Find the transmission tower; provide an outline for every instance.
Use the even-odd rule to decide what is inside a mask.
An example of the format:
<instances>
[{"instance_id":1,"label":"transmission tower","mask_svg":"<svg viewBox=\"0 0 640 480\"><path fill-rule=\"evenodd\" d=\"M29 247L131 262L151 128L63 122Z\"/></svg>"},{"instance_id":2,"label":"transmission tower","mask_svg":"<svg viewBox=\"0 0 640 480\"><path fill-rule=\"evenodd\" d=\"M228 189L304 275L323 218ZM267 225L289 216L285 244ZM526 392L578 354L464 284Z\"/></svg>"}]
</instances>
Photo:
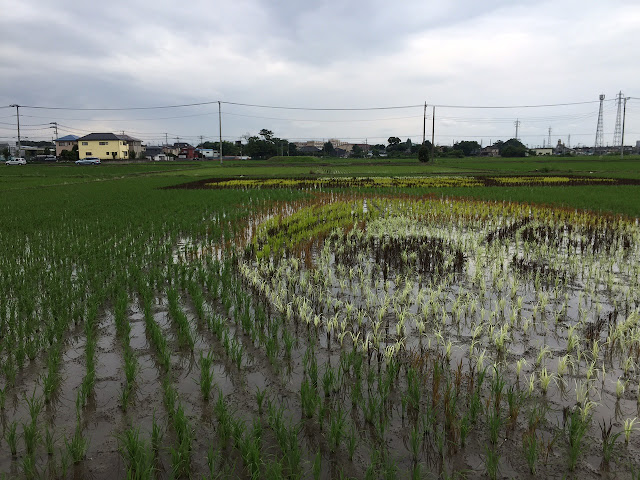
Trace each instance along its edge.
<instances>
[{"instance_id":1,"label":"transmission tower","mask_svg":"<svg viewBox=\"0 0 640 480\"><path fill-rule=\"evenodd\" d=\"M621 144L621 140L622 118L622 112L623 96L621 90L617 96L617 107L618 105L617 112L616 121L614 133L613 144L613 148Z\"/></svg>"},{"instance_id":2,"label":"transmission tower","mask_svg":"<svg viewBox=\"0 0 640 480\"><path fill-rule=\"evenodd\" d=\"M595 143L594 150L595 154L599 147L601 150L603 146L603 102L605 98L604 93L599 96L600 103L599 110L597 127Z\"/></svg>"},{"instance_id":3,"label":"transmission tower","mask_svg":"<svg viewBox=\"0 0 640 480\"><path fill-rule=\"evenodd\" d=\"M551 138L551 134L552 130L550 126L548 129L548 147L550 148L552 147Z\"/></svg>"},{"instance_id":4,"label":"transmission tower","mask_svg":"<svg viewBox=\"0 0 640 480\"><path fill-rule=\"evenodd\" d=\"M518 140L518 133L519 127L521 123L518 118L514 123L515 127L515 139Z\"/></svg>"}]
</instances>

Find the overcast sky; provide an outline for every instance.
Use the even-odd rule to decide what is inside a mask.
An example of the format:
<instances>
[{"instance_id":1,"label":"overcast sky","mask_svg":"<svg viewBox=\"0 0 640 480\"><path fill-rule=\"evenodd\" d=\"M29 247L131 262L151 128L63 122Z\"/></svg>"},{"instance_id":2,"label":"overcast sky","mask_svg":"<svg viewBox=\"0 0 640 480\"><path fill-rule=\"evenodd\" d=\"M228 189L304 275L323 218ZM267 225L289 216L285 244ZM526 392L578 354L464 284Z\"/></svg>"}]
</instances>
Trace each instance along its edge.
<instances>
[{"instance_id":1,"label":"overcast sky","mask_svg":"<svg viewBox=\"0 0 640 480\"><path fill-rule=\"evenodd\" d=\"M33 139L52 139L49 122L59 123L59 135L107 131L125 132L150 144L179 140L198 144L200 135L212 140L218 137L218 101L268 106L322 108L413 107L381 110L329 111L262 108L222 103L222 138L234 140L268 127L278 136L292 140L339 138L356 142L385 143L389 135L421 141L423 126L423 103L428 102L427 137L431 135L432 105L436 104L435 143L448 144L454 140L471 139L484 143L515 137L515 120L520 119L519 138L531 147L546 143L550 129L553 142L594 145L600 94L605 94L604 143L612 144L617 110L615 96L620 90L628 97L625 144L634 144L640 137L640 39L640 1L562 0L545 1L471 0L446 1L330 0L311 2L296 0L220 0L216 1L112 0L105 2L66 0L0 0L0 107L20 104L21 136ZM0 108L0 141L15 141L15 108ZM444 107L449 106L513 106L568 103L595 102L586 104L538 108L482 109ZM162 109L105 111L87 109L165 106L215 101L209 105ZM69 108L57 110L27 106Z\"/></svg>"}]
</instances>

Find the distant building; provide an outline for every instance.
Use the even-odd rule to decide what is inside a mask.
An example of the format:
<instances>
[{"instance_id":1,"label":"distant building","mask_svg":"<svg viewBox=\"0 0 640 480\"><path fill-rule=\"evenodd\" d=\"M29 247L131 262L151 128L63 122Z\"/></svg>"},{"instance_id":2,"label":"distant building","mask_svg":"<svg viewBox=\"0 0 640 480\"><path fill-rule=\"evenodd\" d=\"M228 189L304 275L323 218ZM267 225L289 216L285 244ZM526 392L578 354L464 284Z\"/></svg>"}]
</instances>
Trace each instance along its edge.
<instances>
[{"instance_id":1,"label":"distant building","mask_svg":"<svg viewBox=\"0 0 640 480\"><path fill-rule=\"evenodd\" d=\"M183 159L193 159L198 158L198 153L196 148L188 144L184 146L180 147L180 150L178 154L178 158Z\"/></svg>"},{"instance_id":2,"label":"distant building","mask_svg":"<svg viewBox=\"0 0 640 480\"><path fill-rule=\"evenodd\" d=\"M143 156L143 150L141 141L127 135L119 135L111 133L92 133L77 139L79 156L80 158L89 157L97 157L102 160L129 159L134 156L130 153L135 151L135 157Z\"/></svg>"},{"instance_id":3,"label":"distant building","mask_svg":"<svg viewBox=\"0 0 640 480\"><path fill-rule=\"evenodd\" d=\"M500 156L500 152L498 147L492 146L488 146L484 148L481 151L480 155L486 157L496 157Z\"/></svg>"},{"instance_id":4,"label":"distant building","mask_svg":"<svg viewBox=\"0 0 640 480\"><path fill-rule=\"evenodd\" d=\"M219 153L217 150L205 148L201 148L196 150L205 158L210 159L215 158L219 158Z\"/></svg>"},{"instance_id":5,"label":"distant building","mask_svg":"<svg viewBox=\"0 0 640 480\"><path fill-rule=\"evenodd\" d=\"M167 156L164 152L162 146L145 146L145 158L155 161L164 161L169 160Z\"/></svg>"},{"instance_id":6,"label":"distant building","mask_svg":"<svg viewBox=\"0 0 640 480\"><path fill-rule=\"evenodd\" d=\"M74 145L77 145L77 141L79 137L75 135L67 135L54 140L56 152L55 151L56 156L61 156L62 152L66 150L71 151Z\"/></svg>"},{"instance_id":7,"label":"distant building","mask_svg":"<svg viewBox=\"0 0 640 480\"><path fill-rule=\"evenodd\" d=\"M543 147L541 148L533 148L532 150L535 152L536 156L549 155L553 155L553 148L547 147Z\"/></svg>"}]
</instances>

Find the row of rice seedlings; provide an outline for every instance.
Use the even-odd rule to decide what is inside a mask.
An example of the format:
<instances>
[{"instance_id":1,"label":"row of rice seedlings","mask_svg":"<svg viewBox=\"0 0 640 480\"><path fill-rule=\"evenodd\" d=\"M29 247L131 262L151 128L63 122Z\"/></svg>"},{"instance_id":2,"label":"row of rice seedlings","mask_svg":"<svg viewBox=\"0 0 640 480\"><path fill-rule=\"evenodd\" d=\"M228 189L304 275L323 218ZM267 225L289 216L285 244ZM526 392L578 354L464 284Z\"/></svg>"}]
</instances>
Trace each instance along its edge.
<instances>
[{"instance_id":1,"label":"row of rice seedlings","mask_svg":"<svg viewBox=\"0 0 640 480\"><path fill-rule=\"evenodd\" d=\"M183 311L179 301L178 293L175 288L171 288L167 291L167 295L169 307L169 315L173 320L177 330L179 339L181 346L186 347L192 352L194 351L195 341L190 324L186 315Z\"/></svg>"},{"instance_id":2,"label":"row of rice seedlings","mask_svg":"<svg viewBox=\"0 0 640 480\"><path fill-rule=\"evenodd\" d=\"M96 364L95 355L97 343L97 328L98 306L97 301L94 299L89 303L84 327L85 339L85 355L86 371L80 386L79 395L79 401L82 406L86 406L88 398L93 395L96 376Z\"/></svg>"},{"instance_id":3,"label":"row of rice seedlings","mask_svg":"<svg viewBox=\"0 0 640 480\"><path fill-rule=\"evenodd\" d=\"M126 314L129 300L126 291L123 289L116 294L114 309L114 318L117 334L120 338L123 350L125 380L121 394L120 400L122 409L126 411L135 386L136 377L139 370L139 366L137 358L130 344L130 338L131 326Z\"/></svg>"},{"instance_id":4,"label":"row of rice seedlings","mask_svg":"<svg viewBox=\"0 0 640 480\"><path fill-rule=\"evenodd\" d=\"M151 288L145 279L141 277L138 283L138 292L143 311L146 332L151 344L157 355L157 360L166 374L170 370L171 362L171 354L168 343L163 331L154 319L151 309L153 298L153 294Z\"/></svg>"}]
</instances>

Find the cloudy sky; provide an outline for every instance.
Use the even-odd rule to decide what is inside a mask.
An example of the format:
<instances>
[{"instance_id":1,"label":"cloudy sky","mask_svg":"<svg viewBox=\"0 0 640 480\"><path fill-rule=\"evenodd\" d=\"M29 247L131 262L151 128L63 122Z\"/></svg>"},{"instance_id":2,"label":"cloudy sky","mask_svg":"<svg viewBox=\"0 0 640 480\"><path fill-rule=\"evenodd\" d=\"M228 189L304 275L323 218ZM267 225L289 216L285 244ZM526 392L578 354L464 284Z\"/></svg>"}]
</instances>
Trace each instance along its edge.
<instances>
[{"instance_id":1,"label":"cloudy sky","mask_svg":"<svg viewBox=\"0 0 640 480\"><path fill-rule=\"evenodd\" d=\"M604 94L604 143L612 144L617 110L615 96L620 90L628 97L625 144L640 141L640 63L637 58L640 45L640 3L636 1L550 0L467 0L447 1L329 0L310 2L295 0L191 0L187 2L160 0L112 0L105 2L66 0L0 0L0 141L15 141L16 108L1 108L19 103L22 137L49 140L54 134L48 122L59 123L59 136L104 131L125 132L150 144L180 140L194 143L218 137L218 101L222 101L222 138L233 141L267 127L280 137L295 140L339 138L356 142L384 143L389 136L422 140L424 102L428 105L427 137L430 133L434 104L436 142L442 145L467 138L487 143L515 136L515 120L520 120L518 136L531 147L541 145L551 136L553 142L594 145L600 94ZM135 109L131 108L197 104L183 107ZM557 105L527 109L524 105ZM467 107L517 107L521 108L471 108Z\"/></svg>"}]
</instances>

